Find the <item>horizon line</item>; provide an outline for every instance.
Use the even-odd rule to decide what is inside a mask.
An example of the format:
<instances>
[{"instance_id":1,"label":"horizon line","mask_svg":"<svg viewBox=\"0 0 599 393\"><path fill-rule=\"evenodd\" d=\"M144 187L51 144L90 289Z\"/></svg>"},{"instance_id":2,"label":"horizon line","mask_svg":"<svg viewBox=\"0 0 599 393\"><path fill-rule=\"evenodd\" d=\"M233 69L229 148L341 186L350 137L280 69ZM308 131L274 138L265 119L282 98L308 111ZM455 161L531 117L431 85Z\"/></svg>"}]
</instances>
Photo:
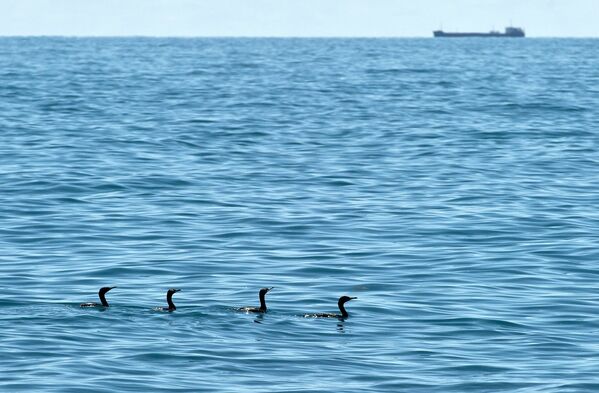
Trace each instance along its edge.
<instances>
[{"instance_id":1,"label":"horizon line","mask_svg":"<svg viewBox=\"0 0 599 393\"><path fill-rule=\"evenodd\" d=\"M99 35L77 34L7 34L9 35L0 34L0 38L153 38L158 39L171 38L189 39L200 38L229 39L233 38L242 39L334 39L409 39L438 38L431 35L397 36L369 35L358 36L346 35L296 35L220 35L155 35L137 34L115 35L103 34ZM550 35L528 36L518 38L541 38L588 39L597 39L599 36L552 36ZM483 38L515 38L513 37L480 37ZM468 38L479 38L477 37L465 37Z\"/></svg>"}]
</instances>

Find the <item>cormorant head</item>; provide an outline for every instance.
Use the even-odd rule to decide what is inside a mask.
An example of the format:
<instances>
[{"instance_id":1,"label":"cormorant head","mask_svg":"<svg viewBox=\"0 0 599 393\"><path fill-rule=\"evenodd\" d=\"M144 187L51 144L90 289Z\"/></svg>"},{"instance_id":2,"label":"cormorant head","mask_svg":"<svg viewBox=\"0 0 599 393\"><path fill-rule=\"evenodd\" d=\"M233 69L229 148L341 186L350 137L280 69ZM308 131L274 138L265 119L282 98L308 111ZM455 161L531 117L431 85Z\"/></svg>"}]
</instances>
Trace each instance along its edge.
<instances>
[{"instance_id":1,"label":"cormorant head","mask_svg":"<svg viewBox=\"0 0 599 393\"><path fill-rule=\"evenodd\" d=\"M181 291L181 289L178 289L172 288L167 291L167 295L169 294L171 295L177 292Z\"/></svg>"},{"instance_id":2,"label":"cormorant head","mask_svg":"<svg viewBox=\"0 0 599 393\"><path fill-rule=\"evenodd\" d=\"M262 288L259 293L260 296L263 296L275 287L271 287L269 288Z\"/></svg>"},{"instance_id":3,"label":"cormorant head","mask_svg":"<svg viewBox=\"0 0 599 393\"><path fill-rule=\"evenodd\" d=\"M109 291L114 288L116 288L116 286L112 286L114 287L102 287L99 291L99 295L103 295L107 293Z\"/></svg>"},{"instance_id":4,"label":"cormorant head","mask_svg":"<svg viewBox=\"0 0 599 393\"><path fill-rule=\"evenodd\" d=\"M351 300L356 299L358 298L356 297L343 296L339 298L339 304L343 304Z\"/></svg>"}]
</instances>

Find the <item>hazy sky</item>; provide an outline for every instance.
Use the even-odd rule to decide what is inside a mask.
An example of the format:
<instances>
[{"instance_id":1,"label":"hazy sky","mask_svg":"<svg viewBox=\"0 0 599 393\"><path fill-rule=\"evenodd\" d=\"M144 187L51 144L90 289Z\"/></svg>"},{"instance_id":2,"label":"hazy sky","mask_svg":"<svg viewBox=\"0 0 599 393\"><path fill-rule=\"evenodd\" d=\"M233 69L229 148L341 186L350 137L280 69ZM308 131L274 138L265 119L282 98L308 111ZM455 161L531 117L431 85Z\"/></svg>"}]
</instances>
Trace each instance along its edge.
<instances>
[{"instance_id":1,"label":"hazy sky","mask_svg":"<svg viewBox=\"0 0 599 393\"><path fill-rule=\"evenodd\" d=\"M511 23L525 28L529 36L542 36L599 37L599 0L0 0L0 35L80 35L219 36L432 36L432 30L442 27L448 31L487 31L493 28L502 29Z\"/></svg>"}]
</instances>

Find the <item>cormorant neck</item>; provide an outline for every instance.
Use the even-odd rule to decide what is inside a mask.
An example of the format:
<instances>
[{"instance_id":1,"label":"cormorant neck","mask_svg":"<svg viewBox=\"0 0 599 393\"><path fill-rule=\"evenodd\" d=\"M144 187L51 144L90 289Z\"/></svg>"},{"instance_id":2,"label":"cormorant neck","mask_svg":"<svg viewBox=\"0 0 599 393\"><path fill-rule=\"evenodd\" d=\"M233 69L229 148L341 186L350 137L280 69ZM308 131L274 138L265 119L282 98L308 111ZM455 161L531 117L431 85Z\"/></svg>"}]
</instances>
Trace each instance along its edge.
<instances>
[{"instance_id":1,"label":"cormorant neck","mask_svg":"<svg viewBox=\"0 0 599 393\"><path fill-rule=\"evenodd\" d=\"M260 310L264 312L265 312L267 308L266 306L265 299L265 294L267 293L260 293Z\"/></svg>"},{"instance_id":2,"label":"cormorant neck","mask_svg":"<svg viewBox=\"0 0 599 393\"><path fill-rule=\"evenodd\" d=\"M167 301L169 308L169 310L175 310L176 308L172 300L172 297L173 293L168 293L167 296Z\"/></svg>"},{"instance_id":3,"label":"cormorant neck","mask_svg":"<svg viewBox=\"0 0 599 393\"><path fill-rule=\"evenodd\" d=\"M346 317L350 316L349 315L345 309L344 306L344 302L343 304L340 300L338 303L338 306L341 312L342 317L346 318Z\"/></svg>"},{"instance_id":4,"label":"cormorant neck","mask_svg":"<svg viewBox=\"0 0 599 393\"><path fill-rule=\"evenodd\" d=\"M105 307L109 307L109 305L105 297L105 294L103 293L99 293L99 297L103 306Z\"/></svg>"}]
</instances>

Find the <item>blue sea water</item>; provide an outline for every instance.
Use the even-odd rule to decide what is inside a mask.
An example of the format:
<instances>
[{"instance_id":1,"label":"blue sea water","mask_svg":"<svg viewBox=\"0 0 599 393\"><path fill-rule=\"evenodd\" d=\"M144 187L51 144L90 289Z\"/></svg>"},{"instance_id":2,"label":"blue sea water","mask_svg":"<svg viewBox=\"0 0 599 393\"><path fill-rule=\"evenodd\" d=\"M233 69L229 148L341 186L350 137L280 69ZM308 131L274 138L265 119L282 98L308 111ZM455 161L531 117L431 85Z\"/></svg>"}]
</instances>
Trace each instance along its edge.
<instances>
[{"instance_id":1,"label":"blue sea water","mask_svg":"<svg viewBox=\"0 0 599 393\"><path fill-rule=\"evenodd\" d=\"M17 392L598 392L599 378L599 39L281 39L1 38L0 43L0 391ZM347 307L351 317L344 320L302 318L304 312L334 312L340 295L358 296ZM258 304L258 289L274 285L267 297L269 312L263 316L236 312L235 307ZM96 301L99 287L117 285L108 295L109 309L81 309L78 303ZM170 286L183 289L173 297L179 309L171 313L154 312L153 307L166 305L165 294Z\"/></svg>"}]
</instances>

